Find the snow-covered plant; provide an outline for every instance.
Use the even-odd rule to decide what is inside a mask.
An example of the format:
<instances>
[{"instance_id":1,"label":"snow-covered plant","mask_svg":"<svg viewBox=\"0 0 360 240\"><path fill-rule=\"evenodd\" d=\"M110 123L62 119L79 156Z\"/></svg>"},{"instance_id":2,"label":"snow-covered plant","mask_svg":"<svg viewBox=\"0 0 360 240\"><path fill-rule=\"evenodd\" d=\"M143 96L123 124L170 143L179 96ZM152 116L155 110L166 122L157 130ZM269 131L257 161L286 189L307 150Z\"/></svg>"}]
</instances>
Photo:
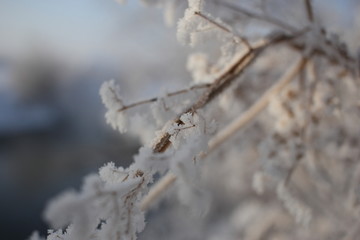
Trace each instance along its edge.
<instances>
[{"instance_id":1,"label":"snow-covered plant","mask_svg":"<svg viewBox=\"0 0 360 240\"><path fill-rule=\"evenodd\" d=\"M192 48L186 67L194 80L187 88L172 92L167 92L158 97L129 104L121 96L121 87L113 80L104 83L99 91L107 111L106 120L114 129L139 136L144 144L128 169L109 162L95 174L86 177L81 191L67 191L51 201L44 216L54 230L49 230L47 240L57 239L78 240L94 239L109 240L143 239L358 239L360 232L359 224L360 196L360 126L359 57L346 48L354 45L348 34L345 44L326 18L322 8L329 7L327 1L295 0L255 0L249 1L189 0L183 15L177 22L177 37L180 43ZM184 0L156 1L143 2L163 7L166 21L170 26L183 10ZM145 215L166 196L169 200L158 211L148 215L148 227L145 228ZM33 233L31 240L42 239L38 234ZM137 112L139 105L152 105ZM185 214L184 203L192 214Z\"/></svg>"}]
</instances>

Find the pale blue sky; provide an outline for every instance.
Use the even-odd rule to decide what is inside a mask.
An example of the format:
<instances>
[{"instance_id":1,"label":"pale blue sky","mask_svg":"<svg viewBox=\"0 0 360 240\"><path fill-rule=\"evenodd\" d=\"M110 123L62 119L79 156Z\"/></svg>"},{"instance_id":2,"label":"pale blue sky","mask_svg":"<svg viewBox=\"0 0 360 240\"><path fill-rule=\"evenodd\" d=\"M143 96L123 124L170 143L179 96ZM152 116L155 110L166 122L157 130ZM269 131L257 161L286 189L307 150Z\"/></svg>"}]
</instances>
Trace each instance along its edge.
<instances>
[{"instance_id":1,"label":"pale blue sky","mask_svg":"<svg viewBox=\"0 0 360 240\"><path fill-rule=\"evenodd\" d=\"M127 27L128 22L136 13L139 8L137 4L131 3L124 5L120 5L111 0L24 0L20 1L12 0L0 0L0 54L20 54L28 48L30 44L41 45L36 47L52 48L56 51L73 53L79 56L90 54L103 49L114 41L114 35L119 29Z\"/></svg>"},{"instance_id":2,"label":"pale blue sky","mask_svg":"<svg viewBox=\"0 0 360 240\"><path fill-rule=\"evenodd\" d=\"M61 55L71 54L72 58L77 58L81 60L88 58L94 58L100 54L117 54L114 50L121 45L137 47L136 38L144 38L146 33L135 33L141 31L149 31L148 25L152 22L159 24L162 18L161 13L158 9L145 9L141 7L138 0L129 0L127 4L121 5L112 0L0 0L0 56L15 56L25 54L33 44L37 48L44 48ZM325 5L337 4L336 10L343 13L351 20L352 13L349 3L355 0L315 0L313 1L325 3ZM137 26L132 22L140 21L149 11L151 12L146 23L147 27ZM149 34L147 38L155 37L154 34ZM137 29L132 29L135 25Z\"/></svg>"}]
</instances>

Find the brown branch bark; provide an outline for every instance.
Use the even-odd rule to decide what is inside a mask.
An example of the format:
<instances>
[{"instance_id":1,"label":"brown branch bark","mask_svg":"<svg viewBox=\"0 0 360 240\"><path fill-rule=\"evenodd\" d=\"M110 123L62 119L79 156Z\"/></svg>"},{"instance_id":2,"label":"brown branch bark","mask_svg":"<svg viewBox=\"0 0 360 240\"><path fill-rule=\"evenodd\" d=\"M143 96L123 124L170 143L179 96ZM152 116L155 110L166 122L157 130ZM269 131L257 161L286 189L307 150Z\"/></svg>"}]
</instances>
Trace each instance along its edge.
<instances>
[{"instance_id":1,"label":"brown branch bark","mask_svg":"<svg viewBox=\"0 0 360 240\"><path fill-rule=\"evenodd\" d=\"M314 22L314 16L313 9L311 4L311 0L303 0L305 1L305 5L308 18L310 22Z\"/></svg>"}]
</instances>

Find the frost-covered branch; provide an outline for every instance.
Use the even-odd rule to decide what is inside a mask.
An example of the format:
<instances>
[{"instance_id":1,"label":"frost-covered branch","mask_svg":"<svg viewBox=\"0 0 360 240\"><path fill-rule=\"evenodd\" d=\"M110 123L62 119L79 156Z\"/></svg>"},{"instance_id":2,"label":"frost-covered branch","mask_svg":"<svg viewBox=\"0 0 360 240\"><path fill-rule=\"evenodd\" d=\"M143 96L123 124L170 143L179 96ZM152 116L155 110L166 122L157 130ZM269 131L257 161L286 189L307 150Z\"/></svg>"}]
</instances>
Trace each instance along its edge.
<instances>
[{"instance_id":1,"label":"frost-covered branch","mask_svg":"<svg viewBox=\"0 0 360 240\"><path fill-rule=\"evenodd\" d=\"M254 44L250 49L245 50L245 53L239 53L240 56L236 56L232 63L230 63L228 67L225 68L213 82L209 88L198 99L198 100L185 110L180 116L187 113L192 113L202 108L212 101L215 97L222 93L225 89L229 87L233 81L239 77L248 66L267 48L275 44L288 41L295 37L284 34L277 34L259 42ZM154 145L153 149L155 153L159 153L163 152L171 145L169 140L171 136L167 133L164 133ZM179 117L176 117L172 122L180 124Z\"/></svg>"},{"instance_id":2,"label":"frost-covered branch","mask_svg":"<svg viewBox=\"0 0 360 240\"><path fill-rule=\"evenodd\" d=\"M210 87L210 84L198 84L200 85L195 85L190 87L190 88L183 89L172 92L166 93L166 97L170 97L186 93L193 90L201 89ZM157 97L155 97L149 99L140 101L130 104L122 106L119 110L118 108L118 112L124 111L138 106L155 102L159 100L161 98Z\"/></svg>"},{"instance_id":3,"label":"frost-covered branch","mask_svg":"<svg viewBox=\"0 0 360 240\"><path fill-rule=\"evenodd\" d=\"M208 144L209 146L207 152L203 154L201 154L201 158L204 158L236 133L247 124L253 120L268 104L270 100L282 90L290 81L294 79L297 74L304 68L306 61L303 57L287 70L287 72L267 91L260 97L258 101L253 104L247 111L243 113L236 119L223 129L210 139ZM148 195L143 199L142 204L142 209L146 210L160 197L163 195L163 192L167 191L172 185L176 179L176 176L170 172L161 179L158 182L150 191Z\"/></svg>"},{"instance_id":4,"label":"frost-covered branch","mask_svg":"<svg viewBox=\"0 0 360 240\"><path fill-rule=\"evenodd\" d=\"M237 33L235 36L234 32L229 29L221 24L222 23L219 23L215 20L210 18L210 17L205 15L199 11L195 11L194 14L204 19L210 23L214 25L218 28L224 31L233 35L238 39L249 49L251 49L251 46L247 39L246 40L243 36L239 36Z\"/></svg>"},{"instance_id":5,"label":"frost-covered branch","mask_svg":"<svg viewBox=\"0 0 360 240\"><path fill-rule=\"evenodd\" d=\"M250 107L247 111L243 113L236 119L214 136L209 143L209 152L213 151L216 148L227 140L245 126L249 123L254 120L257 115L266 108L272 98L278 94L289 82L293 80L300 71L304 68L306 61L304 58L302 58L292 65L282 77L269 89Z\"/></svg>"}]
</instances>

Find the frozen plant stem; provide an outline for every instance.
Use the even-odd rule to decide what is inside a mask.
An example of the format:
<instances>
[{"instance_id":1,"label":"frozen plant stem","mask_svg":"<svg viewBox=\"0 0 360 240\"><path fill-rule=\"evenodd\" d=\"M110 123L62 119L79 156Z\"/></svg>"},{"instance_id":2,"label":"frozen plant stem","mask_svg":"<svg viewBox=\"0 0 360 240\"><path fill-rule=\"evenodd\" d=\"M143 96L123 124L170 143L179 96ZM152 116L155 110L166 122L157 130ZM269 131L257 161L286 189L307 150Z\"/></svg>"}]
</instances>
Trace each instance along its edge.
<instances>
[{"instance_id":1,"label":"frozen plant stem","mask_svg":"<svg viewBox=\"0 0 360 240\"><path fill-rule=\"evenodd\" d=\"M192 87L172 92L166 94L166 97L170 97L186 93L193 90L207 88L211 86L211 84L201 84L193 86ZM154 102L156 102L161 97L156 97L140 101L124 106L117 111L119 112L124 111L128 109L136 107L142 105Z\"/></svg>"},{"instance_id":2,"label":"frozen plant stem","mask_svg":"<svg viewBox=\"0 0 360 240\"><path fill-rule=\"evenodd\" d=\"M169 172L159 181L152 187L148 194L143 200L141 203L141 207L140 207L142 211L145 211L149 209L159 197L163 193L175 182L176 178L176 177L173 173Z\"/></svg>"},{"instance_id":3,"label":"frozen plant stem","mask_svg":"<svg viewBox=\"0 0 360 240\"><path fill-rule=\"evenodd\" d=\"M311 0L304 0L305 2L306 10L308 17L309 21L312 22L314 21L314 16L312 7L311 2Z\"/></svg>"},{"instance_id":4,"label":"frozen plant stem","mask_svg":"<svg viewBox=\"0 0 360 240\"><path fill-rule=\"evenodd\" d=\"M276 83L262 95L259 100L254 103L249 109L242 114L225 128L217 134L209 141L209 145L208 152L201 155L202 158L204 158L215 149L227 140L253 120L261 112L266 108L271 99L275 96L289 83L296 77L306 64L307 59L301 57ZM148 210L163 194L167 189L169 189L176 180L176 176L172 172L168 172L165 176L158 181L153 188L151 188L147 196L144 197L141 204L141 209L144 211Z\"/></svg>"},{"instance_id":5,"label":"frozen plant stem","mask_svg":"<svg viewBox=\"0 0 360 240\"><path fill-rule=\"evenodd\" d=\"M279 43L290 41L295 38L302 35L305 31L301 31L293 36L289 36L284 34L279 34L275 36L270 36L255 43L250 49L246 49L246 53L239 54L240 56L235 57L234 61L220 74L208 88L200 97L200 98L172 121L174 123L180 123L180 116L187 113L193 113L200 109L204 107L219 95L233 83L243 72L249 66L260 56L263 51L269 47ZM167 148L171 145L170 140L171 135L165 130L164 132L155 143L153 147L153 153L160 153L165 152Z\"/></svg>"},{"instance_id":6,"label":"frozen plant stem","mask_svg":"<svg viewBox=\"0 0 360 240\"><path fill-rule=\"evenodd\" d=\"M217 96L222 92L242 73L246 67L250 65L259 54L261 49L265 48L266 44L263 46L255 50L249 50L238 58L235 59L234 63L230 64L229 68L225 69L224 71L211 85L200 97L198 100L189 107L181 114L175 118L172 122L179 123L180 117L182 115L191 112L196 112L197 110L202 108L210 102ZM159 140L155 144L153 148L153 153L159 153L164 152L170 145L170 139L171 135L165 131L165 132Z\"/></svg>"},{"instance_id":7,"label":"frozen plant stem","mask_svg":"<svg viewBox=\"0 0 360 240\"><path fill-rule=\"evenodd\" d=\"M198 11L193 14L197 15L202 18L214 25L220 29L224 31L233 35L234 35L234 37L239 39L248 49L252 49L252 48L247 39L243 37L236 34L235 36L234 32L229 29L221 24L210 18L202 13Z\"/></svg>"},{"instance_id":8,"label":"frozen plant stem","mask_svg":"<svg viewBox=\"0 0 360 240\"><path fill-rule=\"evenodd\" d=\"M271 99L281 91L291 80L295 78L298 73L304 68L306 62L306 58L301 58L290 68L288 70L272 87L265 92L261 98L257 101L246 111L242 114L225 128L223 129L209 141L209 145L208 154L228 139L254 119L262 110L266 108Z\"/></svg>"}]
</instances>

